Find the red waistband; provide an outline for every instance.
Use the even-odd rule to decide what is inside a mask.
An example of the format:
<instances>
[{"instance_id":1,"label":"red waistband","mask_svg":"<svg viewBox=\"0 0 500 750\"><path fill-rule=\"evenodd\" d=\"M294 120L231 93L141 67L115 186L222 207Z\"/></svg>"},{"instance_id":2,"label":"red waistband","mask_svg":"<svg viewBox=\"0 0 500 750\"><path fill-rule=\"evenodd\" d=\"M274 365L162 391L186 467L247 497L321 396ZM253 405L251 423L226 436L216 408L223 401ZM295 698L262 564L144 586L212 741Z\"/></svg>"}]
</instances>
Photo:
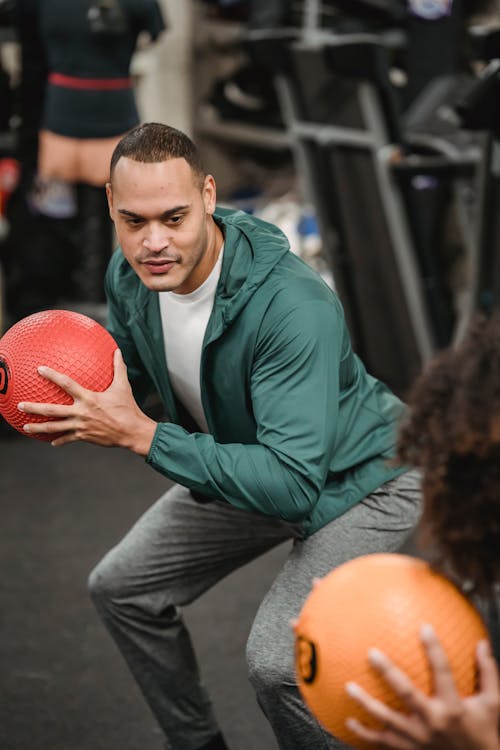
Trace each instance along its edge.
<instances>
[{"instance_id":1,"label":"red waistband","mask_svg":"<svg viewBox=\"0 0 500 750\"><path fill-rule=\"evenodd\" d=\"M116 90L130 88L132 87L132 78L122 78L100 79L75 77L59 73L51 72L48 78L49 83L58 86L74 89L99 90Z\"/></svg>"}]
</instances>

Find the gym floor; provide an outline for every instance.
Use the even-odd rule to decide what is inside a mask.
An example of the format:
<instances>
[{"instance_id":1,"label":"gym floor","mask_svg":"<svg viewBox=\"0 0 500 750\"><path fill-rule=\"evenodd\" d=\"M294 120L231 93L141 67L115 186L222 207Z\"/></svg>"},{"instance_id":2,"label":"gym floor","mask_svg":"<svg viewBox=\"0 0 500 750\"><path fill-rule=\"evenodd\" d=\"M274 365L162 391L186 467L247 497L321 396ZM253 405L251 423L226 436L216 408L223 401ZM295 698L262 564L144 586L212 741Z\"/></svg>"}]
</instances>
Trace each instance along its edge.
<instances>
[{"instance_id":1,"label":"gym floor","mask_svg":"<svg viewBox=\"0 0 500 750\"><path fill-rule=\"evenodd\" d=\"M0 526L0 599L3 607L0 622L0 749L11 750L161 750L162 736L114 645L101 624L88 597L86 587L87 576L94 564L128 529L135 520L170 484L141 460L125 451L76 444L58 449L18 434L0 420L0 493L3 517ZM257 705L246 676L244 650L252 616L288 551L286 543L227 578L185 610L205 682L211 692L220 724L233 750L276 750L276 742Z\"/></svg>"}]
</instances>

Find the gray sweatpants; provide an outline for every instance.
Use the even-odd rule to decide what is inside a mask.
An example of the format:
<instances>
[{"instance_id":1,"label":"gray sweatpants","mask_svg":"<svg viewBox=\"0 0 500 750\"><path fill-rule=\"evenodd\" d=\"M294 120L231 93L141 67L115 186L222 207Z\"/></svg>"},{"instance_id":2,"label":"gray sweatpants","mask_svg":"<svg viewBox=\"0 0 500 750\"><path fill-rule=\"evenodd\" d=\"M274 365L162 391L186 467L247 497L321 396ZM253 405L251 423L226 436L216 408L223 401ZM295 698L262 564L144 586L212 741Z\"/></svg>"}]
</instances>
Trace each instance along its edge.
<instances>
[{"instance_id":1,"label":"gray sweatpants","mask_svg":"<svg viewBox=\"0 0 500 750\"><path fill-rule=\"evenodd\" d=\"M281 520L239 510L223 502L197 503L186 488L176 485L157 501L139 520L121 542L108 553L91 574L89 581L90 592L99 613L114 639L166 736L167 748L174 750L196 750L218 731L210 701L201 681L195 656L180 610L229 573L287 539L294 538L290 554L258 609L247 644L249 675L260 705L270 722L282 750L337 750L345 746L323 731L303 704L295 684L293 635L289 620L297 617L316 577L321 577L346 560L368 553L398 550L416 525L420 512L420 483L418 473L408 472L372 493L356 506L305 540L299 539L293 526Z\"/></svg>"}]
</instances>

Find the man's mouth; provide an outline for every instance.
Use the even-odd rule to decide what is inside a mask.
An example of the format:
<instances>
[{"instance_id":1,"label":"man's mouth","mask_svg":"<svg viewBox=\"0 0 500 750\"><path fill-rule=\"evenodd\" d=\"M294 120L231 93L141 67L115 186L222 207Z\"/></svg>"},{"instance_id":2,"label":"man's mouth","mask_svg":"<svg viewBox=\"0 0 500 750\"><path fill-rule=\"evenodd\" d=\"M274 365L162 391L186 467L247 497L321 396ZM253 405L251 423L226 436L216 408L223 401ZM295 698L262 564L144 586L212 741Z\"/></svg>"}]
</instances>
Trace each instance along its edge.
<instances>
[{"instance_id":1,"label":"man's mouth","mask_svg":"<svg viewBox=\"0 0 500 750\"><path fill-rule=\"evenodd\" d=\"M147 259L149 260L142 261L142 265L146 267L149 272L153 274L161 274L166 273L178 262L170 259Z\"/></svg>"}]
</instances>

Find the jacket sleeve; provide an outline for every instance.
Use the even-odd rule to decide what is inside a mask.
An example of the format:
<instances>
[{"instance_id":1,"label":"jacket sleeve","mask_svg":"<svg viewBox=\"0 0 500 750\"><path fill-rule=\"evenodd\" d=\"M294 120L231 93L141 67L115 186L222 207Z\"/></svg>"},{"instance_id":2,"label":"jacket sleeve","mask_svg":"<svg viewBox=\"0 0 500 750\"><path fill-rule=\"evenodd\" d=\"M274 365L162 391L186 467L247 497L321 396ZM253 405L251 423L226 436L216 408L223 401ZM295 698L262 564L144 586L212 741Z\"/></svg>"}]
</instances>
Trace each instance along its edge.
<instances>
[{"instance_id":1,"label":"jacket sleeve","mask_svg":"<svg viewBox=\"0 0 500 750\"><path fill-rule=\"evenodd\" d=\"M251 378L251 400L257 427L257 440L255 444L218 444L212 436L198 433L190 434L178 426L163 423L158 426L147 461L156 469L175 481L202 494L227 501L242 509L259 512L297 522L306 517L314 506L325 483L336 442L336 428L339 405L339 370L345 328L340 307L334 298L319 300L310 299L277 315L268 314L258 336Z\"/></svg>"}]
</instances>

